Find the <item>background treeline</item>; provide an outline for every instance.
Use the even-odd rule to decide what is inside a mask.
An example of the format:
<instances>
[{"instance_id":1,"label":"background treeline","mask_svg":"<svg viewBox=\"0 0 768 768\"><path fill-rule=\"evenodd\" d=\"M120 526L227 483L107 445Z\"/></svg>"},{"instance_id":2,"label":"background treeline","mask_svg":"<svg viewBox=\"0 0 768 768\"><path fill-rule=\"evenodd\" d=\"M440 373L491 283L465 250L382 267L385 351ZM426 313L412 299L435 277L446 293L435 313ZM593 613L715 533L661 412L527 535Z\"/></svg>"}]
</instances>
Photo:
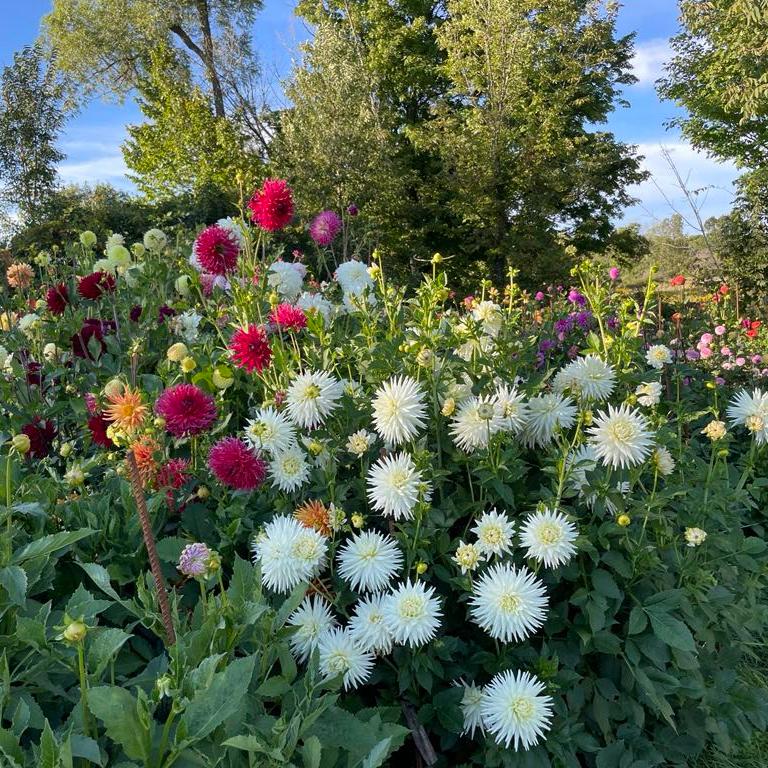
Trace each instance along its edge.
<instances>
[{"instance_id":1,"label":"background treeline","mask_svg":"<svg viewBox=\"0 0 768 768\"><path fill-rule=\"evenodd\" d=\"M768 13L759 0L681 2L681 32L660 93L687 108L679 127L694 145L744 168L734 211L709 223L690 216L695 235L678 214L641 234L636 227L614 227L622 208L631 202L627 187L645 178L636 152L604 128L609 113L624 104L621 90L632 82L633 37L616 34L617 3L569 0L302 0L295 11L313 32L287 82L277 83L260 69L251 33L259 22L260 0L54 0L39 42L17 54L0 85L0 181L4 202L15 218L11 249L48 247L83 226L132 234L150 222L183 230L235 211L257 182L268 175L284 176L293 184L300 216L353 203L361 210L356 224L366 248L378 247L403 276L417 272L436 250L452 258L451 268L469 282L488 273L501 283L512 265L529 285L565 276L576 253L602 254L629 267L660 260L665 269L738 280L760 293L766 286L766 167L768 86L764 82ZM59 188L56 181L57 141L69 113L94 98L137 99L145 121L129 127L122 153L140 195L129 196L100 185L92 189Z\"/></svg>"}]
</instances>

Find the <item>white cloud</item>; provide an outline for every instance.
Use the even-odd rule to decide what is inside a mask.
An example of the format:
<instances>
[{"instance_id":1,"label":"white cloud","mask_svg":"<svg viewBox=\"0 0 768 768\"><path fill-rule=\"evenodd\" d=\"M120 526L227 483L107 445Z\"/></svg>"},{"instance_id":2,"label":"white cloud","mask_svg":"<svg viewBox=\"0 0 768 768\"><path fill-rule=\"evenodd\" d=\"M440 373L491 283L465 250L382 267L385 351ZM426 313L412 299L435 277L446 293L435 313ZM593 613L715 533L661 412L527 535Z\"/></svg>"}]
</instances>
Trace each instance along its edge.
<instances>
[{"instance_id":1,"label":"white cloud","mask_svg":"<svg viewBox=\"0 0 768 768\"><path fill-rule=\"evenodd\" d=\"M65 161L59 167L59 174L64 183L84 183L93 184L99 182L106 182L115 183L119 186L125 187L130 185L130 181L126 178L127 170L122 154L118 153L112 153L78 161L69 162Z\"/></svg>"},{"instance_id":2,"label":"white cloud","mask_svg":"<svg viewBox=\"0 0 768 768\"><path fill-rule=\"evenodd\" d=\"M672 54L668 39L664 38L656 38L636 44L635 53L631 62L634 75L638 80L635 87L653 87L655 81L664 74L664 64L671 58Z\"/></svg>"},{"instance_id":3,"label":"white cloud","mask_svg":"<svg viewBox=\"0 0 768 768\"><path fill-rule=\"evenodd\" d=\"M677 209L685 218L694 219L691 207L681 187L681 183L690 192L703 220L729 211L733 197L733 182L740 173L732 163L716 161L680 139L669 142L648 142L638 144L638 153L643 156L642 167L650 173L650 178L627 191L640 202L624 212L624 221L635 221L648 225L657 220L671 216ZM679 181L665 156L665 149L680 176Z\"/></svg>"}]
</instances>

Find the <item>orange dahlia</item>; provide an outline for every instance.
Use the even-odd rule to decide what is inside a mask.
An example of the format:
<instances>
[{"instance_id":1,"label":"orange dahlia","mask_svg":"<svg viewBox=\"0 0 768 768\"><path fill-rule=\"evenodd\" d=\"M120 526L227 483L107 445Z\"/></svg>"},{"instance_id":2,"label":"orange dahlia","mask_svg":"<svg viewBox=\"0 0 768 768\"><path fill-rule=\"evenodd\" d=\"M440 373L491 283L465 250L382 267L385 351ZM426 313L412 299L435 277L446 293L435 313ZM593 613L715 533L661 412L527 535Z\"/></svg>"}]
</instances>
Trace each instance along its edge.
<instances>
[{"instance_id":1,"label":"orange dahlia","mask_svg":"<svg viewBox=\"0 0 768 768\"><path fill-rule=\"evenodd\" d=\"M151 435L142 435L129 446L134 456L143 488L153 483L158 473L159 467L156 456L161 450L160 444Z\"/></svg>"},{"instance_id":2,"label":"orange dahlia","mask_svg":"<svg viewBox=\"0 0 768 768\"><path fill-rule=\"evenodd\" d=\"M124 432L132 433L138 430L144 422L149 410L147 406L143 401L141 392L126 386L122 392L108 394L108 404L105 409L105 418L114 424L116 428Z\"/></svg>"},{"instance_id":3,"label":"orange dahlia","mask_svg":"<svg viewBox=\"0 0 768 768\"><path fill-rule=\"evenodd\" d=\"M294 513L294 517L304 526L315 530L324 536L330 536L332 531L329 511L321 501L317 500L311 500L306 502L297 508Z\"/></svg>"}]
</instances>

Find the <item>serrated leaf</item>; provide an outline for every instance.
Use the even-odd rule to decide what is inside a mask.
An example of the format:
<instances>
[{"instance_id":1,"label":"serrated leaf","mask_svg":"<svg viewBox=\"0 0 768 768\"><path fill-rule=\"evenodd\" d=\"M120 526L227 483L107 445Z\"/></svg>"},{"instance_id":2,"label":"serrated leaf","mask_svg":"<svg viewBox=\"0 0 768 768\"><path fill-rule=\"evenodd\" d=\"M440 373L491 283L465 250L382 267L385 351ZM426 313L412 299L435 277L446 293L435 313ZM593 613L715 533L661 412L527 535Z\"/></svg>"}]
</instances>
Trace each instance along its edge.
<instances>
[{"instance_id":1,"label":"serrated leaf","mask_svg":"<svg viewBox=\"0 0 768 768\"><path fill-rule=\"evenodd\" d=\"M627 632L631 635L638 634L646 628L648 621L645 611L639 606L635 606L630 613Z\"/></svg>"},{"instance_id":2,"label":"serrated leaf","mask_svg":"<svg viewBox=\"0 0 768 768\"><path fill-rule=\"evenodd\" d=\"M696 647L694 639L688 627L681 621L665 613L658 613L648 610L647 612L650 619L652 628L655 635L659 640L672 647L685 651L692 652L696 652Z\"/></svg>"},{"instance_id":3,"label":"serrated leaf","mask_svg":"<svg viewBox=\"0 0 768 768\"><path fill-rule=\"evenodd\" d=\"M108 737L122 746L125 753L129 758L139 760L148 763L150 756L149 744L151 740L139 718L137 710L137 701L127 690L114 686L99 686L91 689L88 694L89 709L104 724Z\"/></svg>"},{"instance_id":4,"label":"serrated leaf","mask_svg":"<svg viewBox=\"0 0 768 768\"><path fill-rule=\"evenodd\" d=\"M389 755L392 742L392 737L388 737L378 742L361 764L361 768L379 768Z\"/></svg>"},{"instance_id":5,"label":"serrated leaf","mask_svg":"<svg viewBox=\"0 0 768 768\"><path fill-rule=\"evenodd\" d=\"M88 646L88 668L94 678L98 679L112 659L119 651L122 646L130 639L131 635L118 628L99 629Z\"/></svg>"},{"instance_id":6,"label":"serrated leaf","mask_svg":"<svg viewBox=\"0 0 768 768\"><path fill-rule=\"evenodd\" d=\"M319 768L321 763L322 755L322 745L319 739L315 736L310 736L304 743L301 749L304 768Z\"/></svg>"},{"instance_id":7,"label":"serrated leaf","mask_svg":"<svg viewBox=\"0 0 768 768\"><path fill-rule=\"evenodd\" d=\"M10 565L0 569L0 583L7 591L11 603L18 606L23 606L25 602L28 582L26 572L20 567L16 565Z\"/></svg>"},{"instance_id":8,"label":"serrated leaf","mask_svg":"<svg viewBox=\"0 0 768 768\"><path fill-rule=\"evenodd\" d=\"M11 562L16 565L31 559L46 556L63 549L95 533L91 528L83 528L73 531L65 531L48 535L31 542L15 552Z\"/></svg>"}]
</instances>

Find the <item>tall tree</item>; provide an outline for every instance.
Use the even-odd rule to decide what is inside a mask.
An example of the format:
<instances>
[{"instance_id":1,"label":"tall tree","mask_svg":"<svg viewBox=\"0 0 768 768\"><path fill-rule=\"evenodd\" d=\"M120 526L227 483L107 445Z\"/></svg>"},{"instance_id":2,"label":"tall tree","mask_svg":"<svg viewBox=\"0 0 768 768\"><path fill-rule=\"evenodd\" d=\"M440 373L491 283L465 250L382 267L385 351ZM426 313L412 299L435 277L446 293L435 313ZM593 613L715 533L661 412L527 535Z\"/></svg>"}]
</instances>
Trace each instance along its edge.
<instances>
[{"instance_id":1,"label":"tall tree","mask_svg":"<svg viewBox=\"0 0 768 768\"><path fill-rule=\"evenodd\" d=\"M18 208L23 220L32 221L39 217L56 186L57 176L57 164L65 157L57 148L57 141L65 121L65 115L62 107L63 91L53 66L46 60L40 46L30 46L16 53L12 64L4 68L0 80L0 192L5 203Z\"/></svg>"}]
</instances>

